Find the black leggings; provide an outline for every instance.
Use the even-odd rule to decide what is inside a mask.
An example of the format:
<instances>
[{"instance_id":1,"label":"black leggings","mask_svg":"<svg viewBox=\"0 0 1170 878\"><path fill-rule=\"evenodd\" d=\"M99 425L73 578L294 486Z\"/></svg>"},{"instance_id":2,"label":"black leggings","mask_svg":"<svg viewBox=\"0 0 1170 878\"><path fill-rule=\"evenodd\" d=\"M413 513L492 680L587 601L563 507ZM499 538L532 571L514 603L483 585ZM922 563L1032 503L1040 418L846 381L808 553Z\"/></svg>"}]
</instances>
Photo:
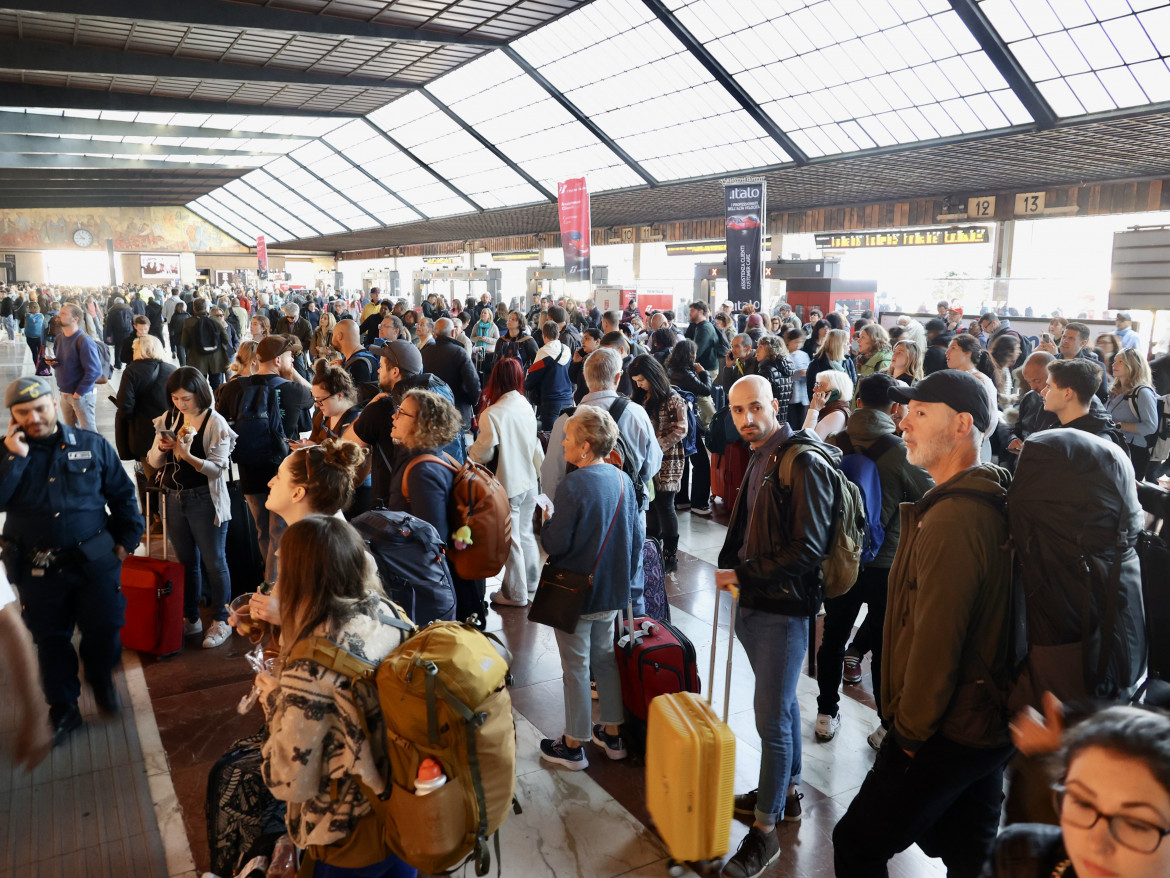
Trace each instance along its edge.
<instances>
[{"instance_id":1,"label":"black leggings","mask_svg":"<svg viewBox=\"0 0 1170 878\"><path fill-rule=\"evenodd\" d=\"M665 543L677 547L678 533L678 519L674 504L676 492L672 491L668 492L656 488L656 493L654 498L650 503L647 515L647 536L660 539Z\"/></svg>"}]
</instances>

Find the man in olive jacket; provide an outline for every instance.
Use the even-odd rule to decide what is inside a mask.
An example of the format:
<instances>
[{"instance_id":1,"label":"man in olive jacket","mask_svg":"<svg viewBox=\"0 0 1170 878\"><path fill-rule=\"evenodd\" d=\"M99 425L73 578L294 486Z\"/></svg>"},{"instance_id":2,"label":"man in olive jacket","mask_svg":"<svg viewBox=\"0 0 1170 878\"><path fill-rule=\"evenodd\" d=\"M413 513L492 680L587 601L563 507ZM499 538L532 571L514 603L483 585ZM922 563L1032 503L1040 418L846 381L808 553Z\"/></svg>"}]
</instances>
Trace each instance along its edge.
<instances>
[{"instance_id":1,"label":"man in olive jacket","mask_svg":"<svg viewBox=\"0 0 1170 878\"><path fill-rule=\"evenodd\" d=\"M920 501L901 506L901 540L890 572L882 664L882 710L890 728L869 775L833 833L836 874L842 878L887 875L887 860L913 843L944 861L950 878L976 878L994 843L1000 812L1004 767L1012 751L998 686L1007 680L1012 563L1006 550L1007 524L1001 509L1010 476L1003 468L978 462L981 437L989 422L985 391L972 375L947 369L927 377L912 388L891 388L889 398L908 407L902 425L909 462L925 468L937 485Z\"/></svg>"}]
</instances>

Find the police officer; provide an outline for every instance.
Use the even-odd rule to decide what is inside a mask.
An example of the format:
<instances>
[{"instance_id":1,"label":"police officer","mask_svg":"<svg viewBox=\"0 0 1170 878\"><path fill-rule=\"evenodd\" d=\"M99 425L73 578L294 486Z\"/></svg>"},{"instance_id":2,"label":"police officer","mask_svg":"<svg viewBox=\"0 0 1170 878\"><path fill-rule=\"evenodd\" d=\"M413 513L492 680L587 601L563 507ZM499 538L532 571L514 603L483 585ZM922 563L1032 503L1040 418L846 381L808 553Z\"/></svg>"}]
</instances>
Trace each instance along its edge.
<instances>
[{"instance_id":1,"label":"police officer","mask_svg":"<svg viewBox=\"0 0 1170 878\"><path fill-rule=\"evenodd\" d=\"M75 624L81 631L80 653L97 706L110 716L121 708L111 674L120 657L125 602L120 590L121 563L138 544L144 532L144 521L138 510L134 487L110 443L97 433L68 426L60 418L59 404L48 381L31 375L10 383L4 399L12 415L0 457L0 509L7 513L3 531L5 566L20 595L25 619L37 645L43 686L57 745L83 722L77 706L80 690L77 655L71 642Z\"/></svg>"}]
</instances>

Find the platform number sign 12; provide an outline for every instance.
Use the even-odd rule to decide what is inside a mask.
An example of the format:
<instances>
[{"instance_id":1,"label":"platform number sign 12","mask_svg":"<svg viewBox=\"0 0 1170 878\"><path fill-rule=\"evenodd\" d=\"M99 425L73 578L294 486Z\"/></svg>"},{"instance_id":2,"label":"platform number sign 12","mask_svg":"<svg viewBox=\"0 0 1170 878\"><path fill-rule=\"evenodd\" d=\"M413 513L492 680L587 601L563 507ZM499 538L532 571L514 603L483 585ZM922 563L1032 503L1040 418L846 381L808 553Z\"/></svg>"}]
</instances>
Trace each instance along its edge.
<instances>
[{"instance_id":1,"label":"platform number sign 12","mask_svg":"<svg viewBox=\"0 0 1170 878\"><path fill-rule=\"evenodd\" d=\"M996 196L982 196L968 199L967 215L968 219L985 220L994 218L996 206Z\"/></svg>"},{"instance_id":2,"label":"platform number sign 12","mask_svg":"<svg viewBox=\"0 0 1170 878\"><path fill-rule=\"evenodd\" d=\"M1045 192L1034 192L1032 193L1020 193L1015 196L1015 205L1014 214L1027 216L1043 214L1045 207Z\"/></svg>"}]
</instances>

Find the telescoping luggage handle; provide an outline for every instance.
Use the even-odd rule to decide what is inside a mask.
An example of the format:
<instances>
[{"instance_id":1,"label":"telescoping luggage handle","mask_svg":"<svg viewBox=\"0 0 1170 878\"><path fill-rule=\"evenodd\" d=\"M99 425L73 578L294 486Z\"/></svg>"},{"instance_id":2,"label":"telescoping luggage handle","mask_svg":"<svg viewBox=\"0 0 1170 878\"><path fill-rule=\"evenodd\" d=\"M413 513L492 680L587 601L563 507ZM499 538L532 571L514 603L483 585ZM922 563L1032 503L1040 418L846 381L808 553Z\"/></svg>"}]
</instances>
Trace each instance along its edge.
<instances>
[{"instance_id":1,"label":"telescoping luggage handle","mask_svg":"<svg viewBox=\"0 0 1170 878\"><path fill-rule=\"evenodd\" d=\"M730 692L735 634L735 623L739 594L738 586L733 585L729 588L732 598L729 620L729 635L728 652L726 666L723 714L723 723L727 722L729 711ZM716 664L716 651L717 645L720 591L716 591L716 607L713 616L713 630L708 688L708 704L713 707L713 692Z\"/></svg>"}]
</instances>

